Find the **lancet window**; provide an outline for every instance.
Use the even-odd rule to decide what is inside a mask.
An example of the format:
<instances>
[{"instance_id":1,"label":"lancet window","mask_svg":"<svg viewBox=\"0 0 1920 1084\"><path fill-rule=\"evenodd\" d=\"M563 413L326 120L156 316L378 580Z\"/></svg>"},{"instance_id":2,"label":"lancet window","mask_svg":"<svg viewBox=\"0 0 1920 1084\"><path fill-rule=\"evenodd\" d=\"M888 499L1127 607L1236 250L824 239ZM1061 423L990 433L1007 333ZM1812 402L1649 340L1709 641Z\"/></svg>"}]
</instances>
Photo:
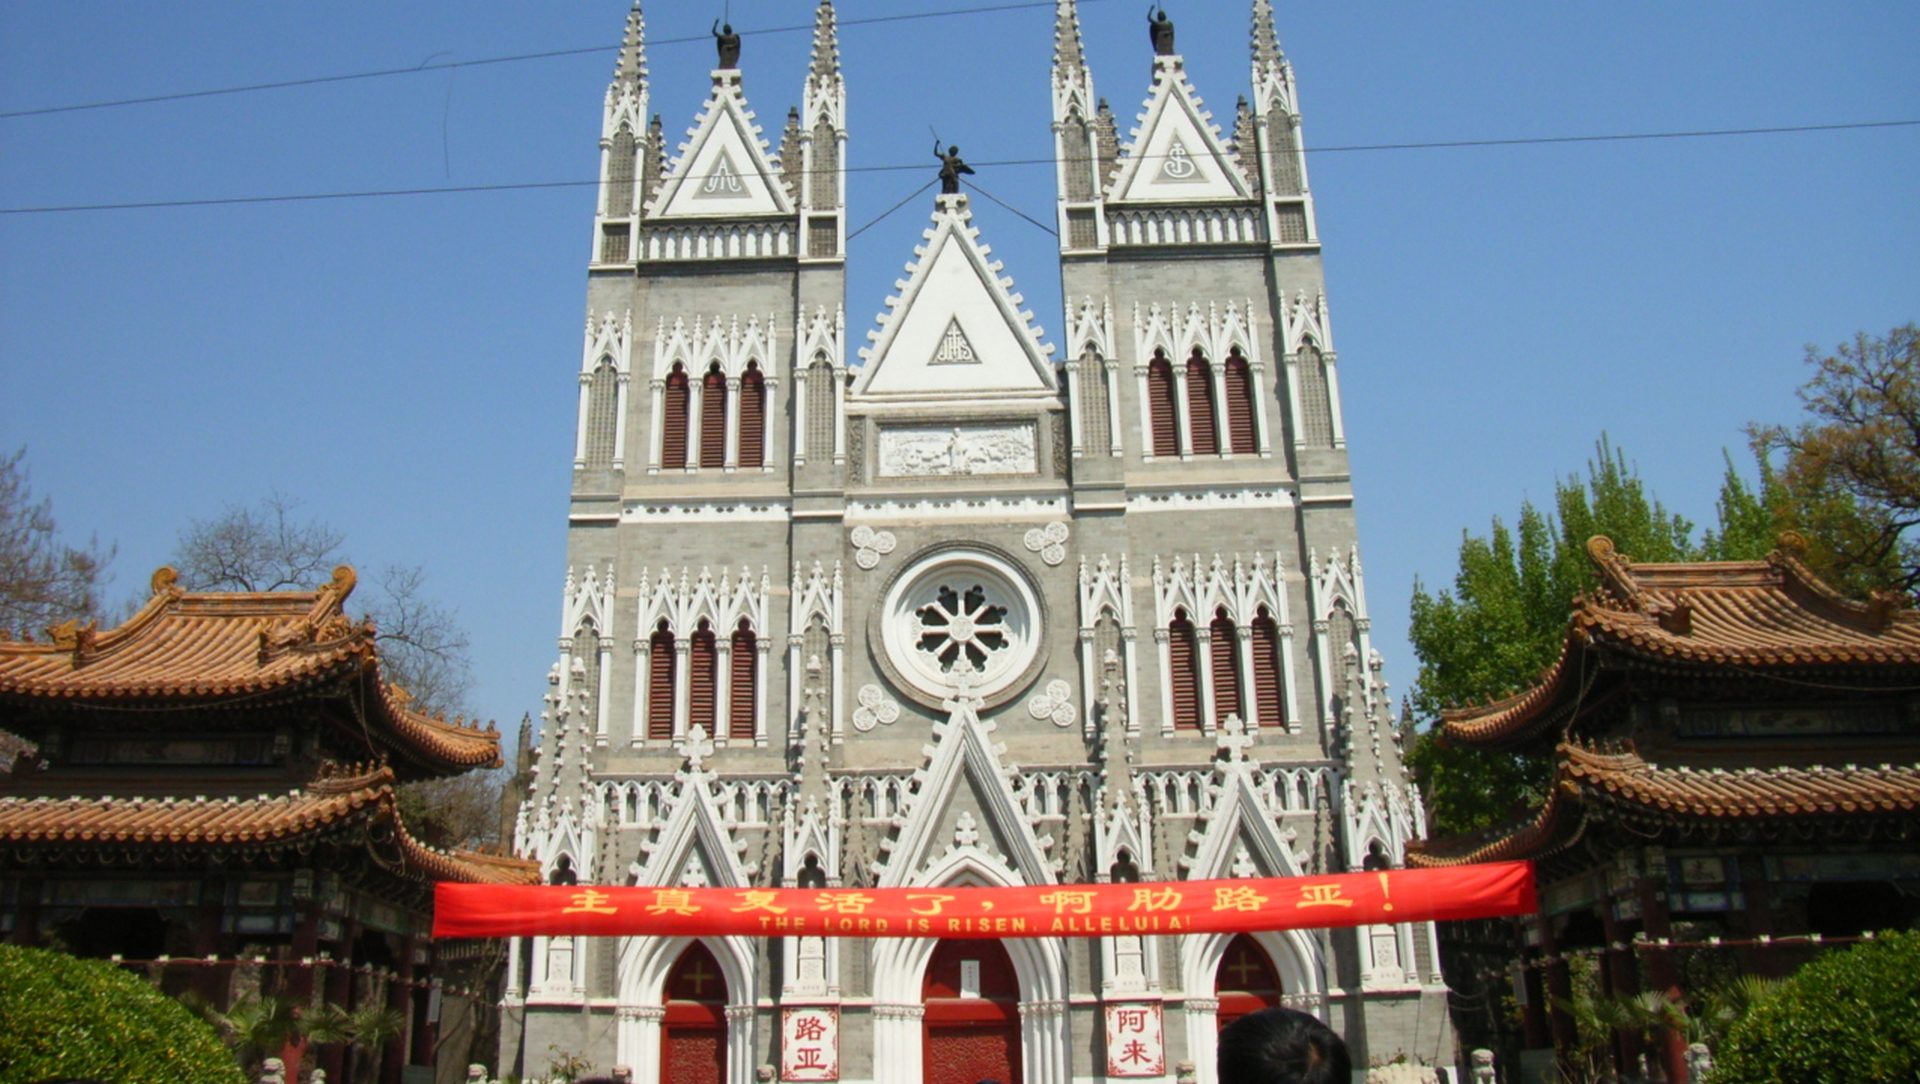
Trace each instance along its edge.
<instances>
[{"instance_id":1,"label":"lancet window","mask_svg":"<svg viewBox=\"0 0 1920 1084\"><path fill-rule=\"evenodd\" d=\"M749 363L740 381L738 467L759 469L765 463L766 383L758 363Z\"/></svg>"},{"instance_id":2,"label":"lancet window","mask_svg":"<svg viewBox=\"0 0 1920 1084\"><path fill-rule=\"evenodd\" d=\"M1242 708L1241 679L1237 629L1235 623L1222 606L1210 624L1210 633L1208 657L1214 700L1214 723L1219 726L1229 715L1245 717Z\"/></svg>"},{"instance_id":3,"label":"lancet window","mask_svg":"<svg viewBox=\"0 0 1920 1084\"><path fill-rule=\"evenodd\" d=\"M1197 348L1189 357L1186 364L1186 396L1192 453L1200 455L1217 455L1219 451L1218 428L1214 406L1212 370L1206 358Z\"/></svg>"},{"instance_id":4,"label":"lancet window","mask_svg":"<svg viewBox=\"0 0 1920 1084\"><path fill-rule=\"evenodd\" d=\"M651 636L648 663L648 683L645 704L647 714L646 735L649 740L668 740L673 737L676 699L675 680L676 669L674 636L667 621L662 619Z\"/></svg>"},{"instance_id":5,"label":"lancet window","mask_svg":"<svg viewBox=\"0 0 1920 1084\"><path fill-rule=\"evenodd\" d=\"M1297 367L1300 395L1301 441L1308 447L1324 448L1333 445L1333 435L1331 406L1324 358L1320 348L1308 339L1299 350Z\"/></svg>"},{"instance_id":6,"label":"lancet window","mask_svg":"<svg viewBox=\"0 0 1920 1084\"><path fill-rule=\"evenodd\" d=\"M730 739L752 741L756 736L756 714L759 654L756 636L748 620L742 617L731 637L730 660L728 679L728 705L727 734Z\"/></svg>"},{"instance_id":7,"label":"lancet window","mask_svg":"<svg viewBox=\"0 0 1920 1084\"><path fill-rule=\"evenodd\" d=\"M699 452L699 466L703 469L718 469L725 466L727 441L728 383L718 364L713 363L703 378L701 388Z\"/></svg>"},{"instance_id":8,"label":"lancet window","mask_svg":"<svg viewBox=\"0 0 1920 1084\"><path fill-rule=\"evenodd\" d=\"M1235 455L1254 455L1258 449L1255 416L1255 388L1251 368L1247 360L1238 348L1233 348L1225 362L1223 377L1228 439L1225 446Z\"/></svg>"},{"instance_id":9,"label":"lancet window","mask_svg":"<svg viewBox=\"0 0 1920 1084\"><path fill-rule=\"evenodd\" d=\"M1104 362L1090 348L1078 361L1075 385L1080 401L1075 405L1084 455L1105 456L1112 452L1112 439L1109 400L1108 376Z\"/></svg>"},{"instance_id":10,"label":"lancet window","mask_svg":"<svg viewBox=\"0 0 1920 1084\"><path fill-rule=\"evenodd\" d=\"M1177 611L1168 628L1169 674L1174 730L1199 730L1202 713L1199 646L1197 630L1184 608Z\"/></svg>"},{"instance_id":11,"label":"lancet window","mask_svg":"<svg viewBox=\"0 0 1920 1084\"><path fill-rule=\"evenodd\" d=\"M618 218L630 216L633 210L636 151L636 140L629 127L623 123L611 141L607 170L606 216Z\"/></svg>"},{"instance_id":12,"label":"lancet window","mask_svg":"<svg viewBox=\"0 0 1920 1084\"><path fill-rule=\"evenodd\" d=\"M590 379L585 460L588 466L602 468L610 466L614 458L618 421L618 373L613 357L603 356L596 366Z\"/></svg>"},{"instance_id":13,"label":"lancet window","mask_svg":"<svg viewBox=\"0 0 1920 1084\"><path fill-rule=\"evenodd\" d=\"M1172 366L1164 352L1156 349L1147 371L1147 391L1149 403L1152 454L1157 457L1177 457L1181 451L1176 419L1180 411Z\"/></svg>"},{"instance_id":14,"label":"lancet window","mask_svg":"<svg viewBox=\"0 0 1920 1084\"><path fill-rule=\"evenodd\" d=\"M654 630L645 641L636 643L636 672L645 676L645 686L636 690L634 735L642 741L676 740L698 726L716 740L758 742L765 734L766 598L770 587L764 574L754 578L742 570L737 578L730 573L716 578L704 570L696 579L683 575L676 581L668 572L642 582L639 592L640 627Z\"/></svg>"},{"instance_id":15,"label":"lancet window","mask_svg":"<svg viewBox=\"0 0 1920 1084\"><path fill-rule=\"evenodd\" d=\"M1262 727L1280 727L1285 725L1283 701L1282 661L1280 657L1281 639L1278 626L1268 608L1263 605L1258 608L1255 618L1250 623L1250 637L1252 678L1258 725Z\"/></svg>"},{"instance_id":16,"label":"lancet window","mask_svg":"<svg viewBox=\"0 0 1920 1084\"><path fill-rule=\"evenodd\" d=\"M665 381L661 419L661 466L666 469L683 469L688 466L688 424L690 400L689 378L684 366L676 362Z\"/></svg>"}]
</instances>

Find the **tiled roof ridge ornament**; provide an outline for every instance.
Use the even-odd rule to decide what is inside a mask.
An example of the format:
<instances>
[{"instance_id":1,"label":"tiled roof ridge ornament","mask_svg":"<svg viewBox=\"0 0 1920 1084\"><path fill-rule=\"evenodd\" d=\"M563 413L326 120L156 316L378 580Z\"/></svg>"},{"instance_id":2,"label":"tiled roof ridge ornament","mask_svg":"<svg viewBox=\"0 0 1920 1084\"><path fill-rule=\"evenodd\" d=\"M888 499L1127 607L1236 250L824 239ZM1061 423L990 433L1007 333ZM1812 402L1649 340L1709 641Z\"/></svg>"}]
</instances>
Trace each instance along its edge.
<instances>
[{"instance_id":1,"label":"tiled roof ridge ornament","mask_svg":"<svg viewBox=\"0 0 1920 1084\"><path fill-rule=\"evenodd\" d=\"M170 565L162 565L155 569L150 578L150 594L154 596L176 596L183 593L179 585L179 574L177 569Z\"/></svg>"}]
</instances>

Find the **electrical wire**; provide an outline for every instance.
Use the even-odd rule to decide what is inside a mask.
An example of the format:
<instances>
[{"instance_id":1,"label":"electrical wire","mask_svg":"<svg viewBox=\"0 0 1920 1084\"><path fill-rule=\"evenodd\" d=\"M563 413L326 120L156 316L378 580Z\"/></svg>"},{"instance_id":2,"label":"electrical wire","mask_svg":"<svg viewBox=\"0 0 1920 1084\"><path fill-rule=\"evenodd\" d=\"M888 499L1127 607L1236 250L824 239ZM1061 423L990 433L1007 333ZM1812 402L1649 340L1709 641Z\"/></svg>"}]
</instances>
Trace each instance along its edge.
<instances>
[{"instance_id":1,"label":"electrical wire","mask_svg":"<svg viewBox=\"0 0 1920 1084\"><path fill-rule=\"evenodd\" d=\"M970 183L968 187L987 197L991 201L1037 227L1049 235L1057 239L1058 235L1056 229L1049 225L1041 222L995 196L977 183Z\"/></svg>"},{"instance_id":2,"label":"electrical wire","mask_svg":"<svg viewBox=\"0 0 1920 1084\"><path fill-rule=\"evenodd\" d=\"M1380 152L1683 139L1881 129L1920 126L1920 119L1802 125L1439 141L1357 144L1305 149L1306 155L1361 152ZM158 200L0 208L0 215L17 215L213 206L548 189L598 185L598 179L362 190L334 192ZM844 173L896 172L929 169L924 163L843 166ZM977 161L973 164L989 167L1055 166L1059 160L1049 157ZM1139 156L1148 161L1165 155Z\"/></svg>"},{"instance_id":3,"label":"electrical wire","mask_svg":"<svg viewBox=\"0 0 1920 1084\"><path fill-rule=\"evenodd\" d=\"M1 120L171 102L329 84L446 70L506 64L615 51L620 47L603 44L457 61L316 76L287 80L23 109L0 112ZM1054 7L1053 0L1027 0L982 6L836 20L837 28L1029 9ZM812 22L742 32L742 37L813 31ZM651 40L646 45L653 47L711 41L709 34Z\"/></svg>"}]
</instances>

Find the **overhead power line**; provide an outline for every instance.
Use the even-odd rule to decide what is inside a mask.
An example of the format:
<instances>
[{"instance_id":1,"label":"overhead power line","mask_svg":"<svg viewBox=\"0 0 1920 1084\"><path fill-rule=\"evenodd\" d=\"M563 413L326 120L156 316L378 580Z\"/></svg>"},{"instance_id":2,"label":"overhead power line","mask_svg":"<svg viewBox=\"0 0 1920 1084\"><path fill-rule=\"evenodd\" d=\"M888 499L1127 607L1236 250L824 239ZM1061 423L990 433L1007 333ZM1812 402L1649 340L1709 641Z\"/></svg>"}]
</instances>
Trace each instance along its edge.
<instances>
[{"instance_id":1,"label":"overhead power line","mask_svg":"<svg viewBox=\"0 0 1920 1084\"><path fill-rule=\"evenodd\" d=\"M1466 149L1542 145L1667 140L1878 129L1920 126L1920 118L1899 120L1845 122L1824 124L1481 139L1339 145L1305 150L1308 155L1363 152L1397 152L1440 149ZM21 215L263 204L550 189L599 185L598 179L357 190L332 192L237 196L0 208L0 215ZM978 161L972 164L987 167L1055 166L1052 156ZM847 173L890 172L932 170L926 163L845 166ZM1142 156L1145 160L1163 156Z\"/></svg>"},{"instance_id":2,"label":"overhead power line","mask_svg":"<svg viewBox=\"0 0 1920 1084\"><path fill-rule=\"evenodd\" d=\"M422 63L412 66L320 75L286 80L31 108L0 112L1 120L181 101L416 74L429 72L506 64L615 51L620 47L605 44L472 59ZM837 28L1052 7L1053 0L1029 0L982 6L836 20ZM743 36L766 35L813 31L813 23L808 23L741 31ZM709 35L655 39L646 43L652 47L712 41Z\"/></svg>"}]
</instances>

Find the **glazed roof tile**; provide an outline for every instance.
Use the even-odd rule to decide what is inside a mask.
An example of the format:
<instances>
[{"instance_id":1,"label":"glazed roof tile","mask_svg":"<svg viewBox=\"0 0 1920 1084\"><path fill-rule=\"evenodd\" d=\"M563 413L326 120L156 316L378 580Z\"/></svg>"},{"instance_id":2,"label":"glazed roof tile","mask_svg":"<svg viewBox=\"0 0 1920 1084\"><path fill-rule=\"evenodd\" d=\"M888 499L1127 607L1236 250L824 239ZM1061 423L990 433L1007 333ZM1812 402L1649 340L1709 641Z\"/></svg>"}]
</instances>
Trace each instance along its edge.
<instances>
[{"instance_id":1,"label":"glazed roof tile","mask_svg":"<svg viewBox=\"0 0 1920 1084\"><path fill-rule=\"evenodd\" d=\"M393 772L383 766L316 781L305 788L277 796L214 799L54 797L0 797L0 842L10 847L109 845L221 846L226 847L272 846L306 842L377 820L392 824L409 874L419 880L522 884L537 882L537 865L528 861L467 851L439 851L415 839L400 821Z\"/></svg>"},{"instance_id":2,"label":"glazed roof tile","mask_svg":"<svg viewBox=\"0 0 1920 1084\"><path fill-rule=\"evenodd\" d=\"M152 577L153 595L143 608L119 627L104 631L71 623L50 630L50 642L0 640L0 698L31 701L62 700L77 703L220 704L293 697L349 679L360 680L371 693L366 721L390 750L432 769L451 770L498 764L498 733L437 718L409 709L405 692L380 680L376 635L370 624L347 619L342 608L356 581L351 567L340 566L329 583L314 591L190 593L179 588L172 568L161 568Z\"/></svg>"},{"instance_id":3,"label":"glazed roof tile","mask_svg":"<svg viewBox=\"0 0 1920 1084\"><path fill-rule=\"evenodd\" d=\"M1493 703L1449 710L1442 715L1446 738L1471 744L1510 744L1540 737L1570 714L1599 670L1587 665L1594 655L1676 667L1726 667L1768 669L1920 667L1920 616L1888 595L1864 604L1845 599L1812 575L1800 559L1805 544L1789 534L1772 554L1760 561L1655 564L1631 562L1602 535L1588 541L1588 552L1601 581L1598 590L1576 599L1560 655L1531 688Z\"/></svg>"},{"instance_id":4,"label":"glazed roof tile","mask_svg":"<svg viewBox=\"0 0 1920 1084\"><path fill-rule=\"evenodd\" d=\"M1731 770L1660 766L1631 751L1607 752L1565 742L1556 749L1557 772L1549 799L1531 820L1492 840L1440 840L1416 844L1408 854L1411 865L1434 866L1548 857L1578 840L1589 821L1624 819L1723 823L1920 814L1920 764L1902 764L1753 768Z\"/></svg>"}]
</instances>

